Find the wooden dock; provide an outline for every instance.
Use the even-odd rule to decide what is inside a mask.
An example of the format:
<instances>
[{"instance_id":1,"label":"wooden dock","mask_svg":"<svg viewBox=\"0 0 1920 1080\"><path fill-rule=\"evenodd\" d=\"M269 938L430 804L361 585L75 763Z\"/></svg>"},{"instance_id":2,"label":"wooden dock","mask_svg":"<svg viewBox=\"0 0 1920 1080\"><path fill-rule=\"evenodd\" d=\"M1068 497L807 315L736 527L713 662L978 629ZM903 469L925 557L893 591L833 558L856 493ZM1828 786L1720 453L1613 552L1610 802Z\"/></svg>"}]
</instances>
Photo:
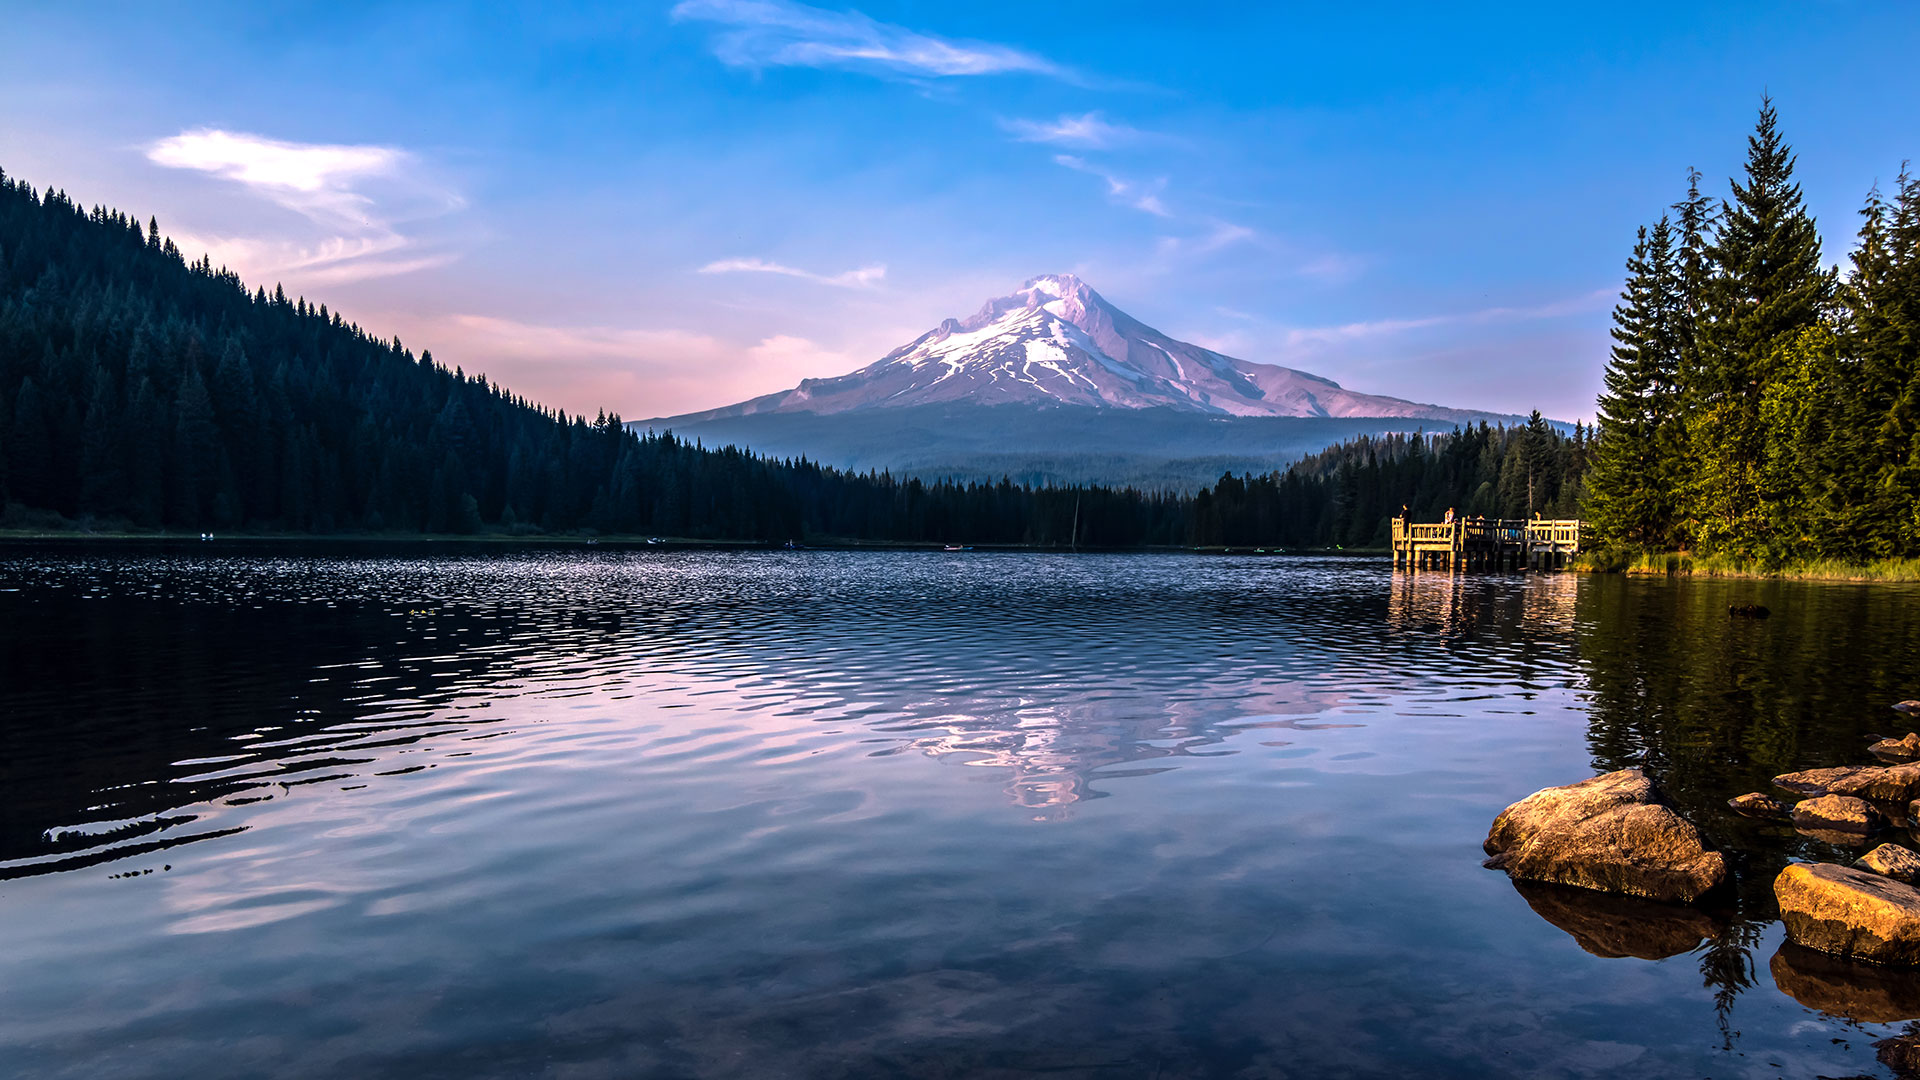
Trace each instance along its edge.
<instances>
[{"instance_id":1,"label":"wooden dock","mask_svg":"<svg viewBox=\"0 0 1920 1080\"><path fill-rule=\"evenodd\" d=\"M1395 567L1462 569L1559 569L1582 550L1585 523L1575 520L1457 518L1450 523L1418 524L1398 516L1392 520L1392 548Z\"/></svg>"}]
</instances>

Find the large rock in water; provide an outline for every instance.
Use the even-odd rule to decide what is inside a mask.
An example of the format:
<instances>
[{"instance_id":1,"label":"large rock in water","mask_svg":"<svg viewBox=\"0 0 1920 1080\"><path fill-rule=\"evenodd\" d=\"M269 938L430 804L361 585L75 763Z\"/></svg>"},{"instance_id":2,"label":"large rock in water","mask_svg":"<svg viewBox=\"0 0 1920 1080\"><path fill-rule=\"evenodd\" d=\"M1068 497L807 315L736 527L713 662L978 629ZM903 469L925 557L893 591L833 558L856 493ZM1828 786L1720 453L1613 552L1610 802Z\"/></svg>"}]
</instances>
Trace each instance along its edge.
<instances>
[{"instance_id":1,"label":"large rock in water","mask_svg":"<svg viewBox=\"0 0 1920 1080\"><path fill-rule=\"evenodd\" d=\"M1725 858L1706 848L1696 828L1660 802L1659 793L1639 769L1627 769L1565 786L1544 789L1506 808L1495 820L1484 845L1489 867L1506 870L1517 880L1543 881L1667 901L1693 901L1726 879Z\"/></svg>"},{"instance_id":2,"label":"large rock in water","mask_svg":"<svg viewBox=\"0 0 1920 1080\"><path fill-rule=\"evenodd\" d=\"M1790 942L1835 955L1884 964L1908 966L1920 964L1920 890L1869 871L1831 864L1792 863L1774 881L1774 892Z\"/></svg>"}]
</instances>

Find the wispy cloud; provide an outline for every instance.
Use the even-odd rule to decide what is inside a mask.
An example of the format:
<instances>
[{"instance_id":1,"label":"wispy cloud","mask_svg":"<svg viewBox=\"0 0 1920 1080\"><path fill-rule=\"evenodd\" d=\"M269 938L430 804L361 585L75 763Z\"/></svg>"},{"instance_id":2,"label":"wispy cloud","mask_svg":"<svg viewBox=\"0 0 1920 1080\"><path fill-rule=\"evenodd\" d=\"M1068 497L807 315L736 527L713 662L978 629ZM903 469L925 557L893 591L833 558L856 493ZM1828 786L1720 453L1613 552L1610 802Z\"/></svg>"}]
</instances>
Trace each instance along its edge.
<instances>
[{"instance_id":1,"label":"wispy cloud","mask_svg":"<svg viewBox=\"0 0 1920 1080\"><path fill-rule=\"evenodd\" d=\"M1289 346L1318 345L1351 342L1423 329L1453 325L1475 325L1559 318L1605 310L1614 298L1614 290L1600 289L1579 296L1534 306L1496 306L1471 311L1409 318L1392 318L1348 323L1330 327L1296 328L1287 331L1284 342Z\"/></svg>"},{"instance_id":2,"label":"wispy cloud","mask_svg":"<svg viewBox=\"0 0 1920 1080\"><path fill-rule=\"evenodd\" d=\"M284 237L183 235L183 241L204 248L216 261L250 275L298 272L303 282L331 284L404 273L449 262L455 257L445 253L399 254L418 245L397 226L403 214L444 213L465 205L456 194L429 189L407 174L413 158L403 150L385 146L298 143L215 129L197 129L159 140L146 148L147 159L161 167L198 171L238 185L252 194L307 219L319 235ZM368 188L379 187L391 198L378 200Z\"/></svg>"},{"instance_id":3,"label":"wispy cloud","mask_svg":"<svg viewBox=\"0 0 1920 1080\"><path fill-rule=\"evenodd\" d=\"M355 180L392 173L406 158L402 152L389 147L290 143L242 133L205 129L185 132L153 143L148 152L149 161L168 167L202 171L255 188L287 206L317 215L329 215L352 221L371 201L351 188Z\"/></svg>"},{"instance_id":4,"label":"wispy cloud","mask_svg":"<svg viewBox=\"0 0 1920 1080\"><path fill-rule=\"evenodd\" d=\"M859 268L832 275L821 274L795 268L758 258L734 258L711 262L699 268L698 273L711 274L741 272L764 273L793 277L825 285L847 288L872 288L885 278L886 266L882 264Z\"/></svg>"},{"instance_id":5,"label":"wispy cloud","mask_svg":"<svg viewBox=\"0 0 1920 1080\"><path fill-rule=\"evenodd\" d=\"M1364 260L1357 256L1335 252L1320 255L1299 266L1296 271L1300 276L1336 283L1349 281L1359 276L1365 266Z\"/></svg>"},{"instance_id":6,"label":"wispy cloud","mask_svg":"<svg viewBox=\"0 0 1920 1080\"><path fill-rule=\"evenodd\" d=\"M674 19L717 23L729 28L715 37L714 54L728 65L758 69L779 66L838 68L915 77L976 76L1022 72L1060 78L1071 75L1067 70L1033 53L1003 45L942 38L878 21L856 11L838 12L783 0L684 0L672 9Z\"/></svg>"},{"instance_id":7,"label":"wispy cloud","mask_svg":"<svg viewBox=\"0 0 1920 1080\"><path fill-rule=\"evenodd\" d=\"M1189 244L1190 253L1209 254L1239 244L1252 241L1259 235L1254 229L1231 222L1215 220L1208 223L1207 231Z\"/></svg>"},{"instance_id":8,"label":"wispy cloud","mask_svg":"<svg viewBox=\"0 0 1920 1080\"><path fill-rule=\"evenodd\" d=\"M1160 178L1150 183L1127 180L1073 155L1059 154L1054 157L1055 162L1064 167L1099 177L1106 182L1109 196L1116 202L1159 217L1172 217L1160 196L1166 185L1166 178Z\"/></svg>"},{"instance_id":9,"label":"wispy cloud","mask_svg":"<svg viewBox=\"0 0 1920 1080\"><path fill-rule=\"evenodd\" d=\"M1001 125L1019 141L1074 146L1098 149L1136 141L1145 136L1144 132L1129 126L1110 123L1096 110L1077 116L1065 114L1052 121L1039 121L1019 118L1002 120Z\"/></svg>"}]
</instances>

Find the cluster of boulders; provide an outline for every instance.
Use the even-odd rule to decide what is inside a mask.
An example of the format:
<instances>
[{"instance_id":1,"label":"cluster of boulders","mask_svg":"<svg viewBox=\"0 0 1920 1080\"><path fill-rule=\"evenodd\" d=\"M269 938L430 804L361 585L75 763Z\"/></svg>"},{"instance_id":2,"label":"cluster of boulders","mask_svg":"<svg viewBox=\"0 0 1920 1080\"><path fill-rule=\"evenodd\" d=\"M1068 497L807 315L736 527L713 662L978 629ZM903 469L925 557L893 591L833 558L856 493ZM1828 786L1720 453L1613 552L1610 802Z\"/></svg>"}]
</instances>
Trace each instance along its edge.
<instances>
[{"instance_id":1,"label":"cluster of boulders","mask_svg":"<svg viewBox=\"0 0 1920 1080\"><path fill-rule=\"evenodd\" d=\"M1790 942L1837 956L1883 964L1920 967L1920 853L1890 842L1876 847L1849 867L1835 863L1797 863L1787 866L1774 881L1774 892ZM1803 798L1790 809L1763 793L1751 793L1729 802L1736 811L1752 816L1788 815L1799 832L1840 845L1861 845L1885 827L1920 822L1920 733L1878 740L1868 749L1884 765L1830 767L1776 776L1774 786Z\"/></svg>"},{"instance_id":2,"label":"cluster of boulders","mask_svg":"<svg viewBox=\"0 0 1920 1080\"><path fill-rule=\"evenodd\" d=\"M1485 842L1489 867L1507 871L1516 881L1550 883L1668 902L1692 903L1719 887L1728 876L1726 857L1710 848L1693 825L1674 811L1640 769L1627 769L1537 792L1507 807L1495 820ZM1777 876L1773 886L1789 941L1834 956L1886 964L1920 966L1920 855L1900 844L1880 844L1851 866L1830 863L1794 863ZM1793 806L1760 791L1732 799L1731 808L1747 816L1789 819L1800 832L1839 844L1861 845L1888 825L1920 824L1920 733L1877 741L1869 750L1886 764L1815 769L1775 777L1775 786L1798 797ZM1587 934L1602 942L1606 931L1597 926Z\"/></svg>"}]
</instances>

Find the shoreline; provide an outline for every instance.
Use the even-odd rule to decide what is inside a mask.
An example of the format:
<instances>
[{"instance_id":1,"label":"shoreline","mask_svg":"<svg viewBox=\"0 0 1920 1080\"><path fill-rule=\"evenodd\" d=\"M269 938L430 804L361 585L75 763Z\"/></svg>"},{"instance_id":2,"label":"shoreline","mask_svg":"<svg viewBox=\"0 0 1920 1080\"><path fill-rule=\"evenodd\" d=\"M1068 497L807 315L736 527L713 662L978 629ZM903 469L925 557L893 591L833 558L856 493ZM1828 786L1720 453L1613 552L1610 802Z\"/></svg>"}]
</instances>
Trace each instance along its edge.
<instances>
[{"instance_id":1,"label":"shoreline","mask_svg":"<svg viewBox=\"0 0 1920 1080\"><path fill-rule=\"evenodd\" d=\"M1794 560L1772 566L1725 556L1698 556L1682 552L1654 553L1590 552L1577 557L1572 569L1588 573L1620 573L1633 576L1695 577L1758 580L1792 580L1864 583L1920 583L1920 559L1889 559L1855 563L1824 559Z\"/></svg>"},{"instance_id":2,"label":"shoreline","mask_svg":"<svg viewBox=\"0 0 1920 1080\"><path fill-rule=\"evenodd\" d=\"M690 550L946 551L943 542L887 541L824 537L810 539L792 550L775 541L614 534L604 535L532 533L518 535L505 533L450 534L434 533L307 533L239 532L210 534L162 532L0 529L0 547L41 544L118 546L206 544L240 546L282 544L401 545L414 544L561 546ZM966 553L985 552L1232 555L1239 556L1336 556L1385 557L1386 549L1155 545L1115 547L983 543L966 545Z\"/></svg>"}]
</instances>

